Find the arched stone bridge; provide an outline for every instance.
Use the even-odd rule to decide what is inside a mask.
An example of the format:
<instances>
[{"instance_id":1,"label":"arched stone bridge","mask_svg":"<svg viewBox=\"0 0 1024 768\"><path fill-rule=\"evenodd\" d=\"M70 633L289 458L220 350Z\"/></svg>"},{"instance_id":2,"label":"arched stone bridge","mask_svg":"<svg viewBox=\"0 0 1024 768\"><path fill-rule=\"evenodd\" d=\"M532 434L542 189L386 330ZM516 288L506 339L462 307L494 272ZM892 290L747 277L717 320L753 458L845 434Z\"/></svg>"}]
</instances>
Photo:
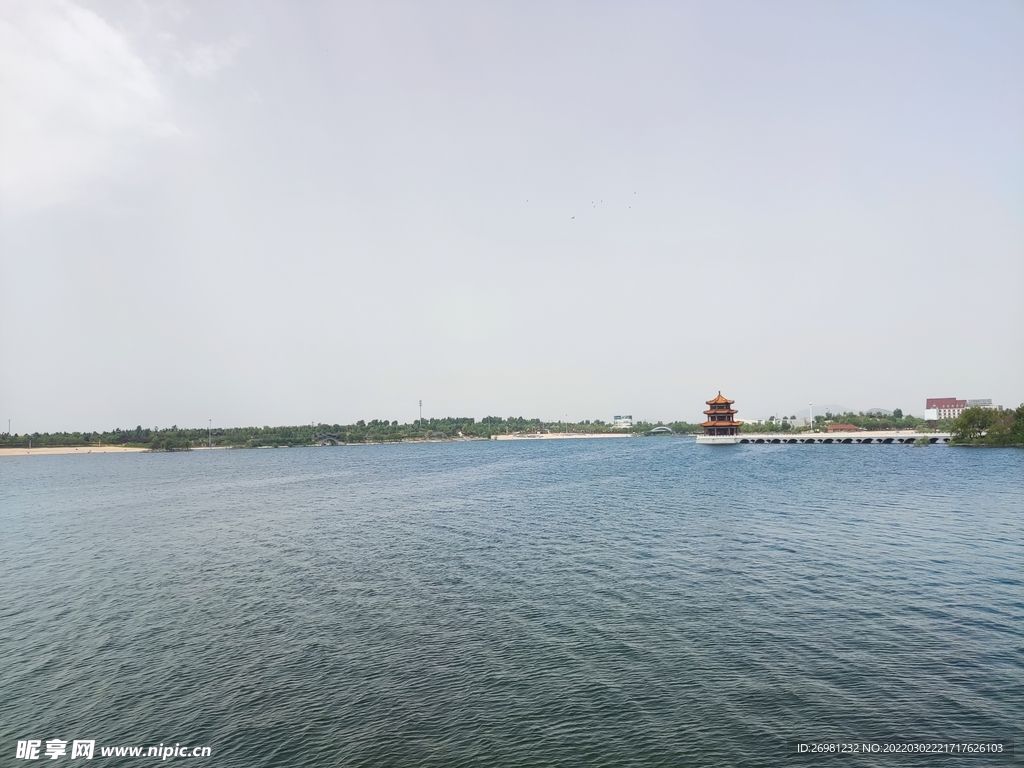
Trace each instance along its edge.
<instances>
[{"instance_id":1,"label":"arched stone bridge","mask_svg":"<svg viewBox=\"0 0 1024 768\"><path fill-rule=\"evenodd\" d=\"M860 432L808 433L793 434L781 433L764 434L750 433L728 436L698 436L697 442L702 444L723 445L748 444L913 444L925 440L930 444L947 444L951 437L951 433L899 431L865 431Z\"/></svg>"},{"instance_id":2,"label":"arched stone bridge","mask_svg":"<svg viewBox=\"0 0 1024 768\"><path fill-rule=\"evenodd\" d=\"M806 443L829 444L869 444L873 443L886 444L895 443L899 444L914 443L922 437L926 437L930 444L941 443L948 443L949 436L942 437L929 434L915 436L891 436L877 437L833 434L822 436L818 435L794 437L776 436L757 437L753 435L747 436L740 435L739 444L793 444Z\"/></svg>"}]
</instances>

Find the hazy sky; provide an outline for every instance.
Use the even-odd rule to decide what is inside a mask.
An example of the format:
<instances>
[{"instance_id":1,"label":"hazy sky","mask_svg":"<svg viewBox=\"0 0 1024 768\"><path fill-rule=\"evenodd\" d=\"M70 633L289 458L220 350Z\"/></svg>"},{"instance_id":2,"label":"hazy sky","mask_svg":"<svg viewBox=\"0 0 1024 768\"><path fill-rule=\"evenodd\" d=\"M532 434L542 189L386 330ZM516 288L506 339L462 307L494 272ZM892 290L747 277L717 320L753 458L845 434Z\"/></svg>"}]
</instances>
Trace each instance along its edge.
<instances>
[{"instance_id":1,"label":"hazy sky","mask_svg":"<svg viewBox=\"0 0 1024 768\"><path fill-rule=\"evenodd\" d=\"M926 396L988 397L1014 407L1024 400L1024 10L1022 2L750 2L578 3L94 2L2 0L0 10L0 416L15 432L145 426L249 425L416 418L419 398L426 416L470 415L694 420L718 389L737 401L741 419L806 410L808 401L922 413Z\"/></svg>"}]
</instances>

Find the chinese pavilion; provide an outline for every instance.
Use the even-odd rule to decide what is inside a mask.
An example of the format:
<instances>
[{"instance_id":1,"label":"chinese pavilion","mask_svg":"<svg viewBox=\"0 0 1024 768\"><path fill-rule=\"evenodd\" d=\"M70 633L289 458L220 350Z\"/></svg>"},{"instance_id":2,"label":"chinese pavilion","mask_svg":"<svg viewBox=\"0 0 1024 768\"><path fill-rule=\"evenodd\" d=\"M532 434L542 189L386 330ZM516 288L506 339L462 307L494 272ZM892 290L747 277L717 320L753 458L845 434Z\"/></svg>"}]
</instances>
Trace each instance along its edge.
<instances>
[{"instance_id":1,"label":"chinese pavilion","mask_svg":"<svg viewBox=\"0 0 1024 768\"><path fill-rule=\"evenodd\" d=\"M710 408L704 411L707 416L707 420L701 424L706 436L728 436L737 435L742 422L736 421L734 417L738 411L730 407L735 401L724 398L719 390L717 397L705 402Z\"/></svg>"}]
</instances>

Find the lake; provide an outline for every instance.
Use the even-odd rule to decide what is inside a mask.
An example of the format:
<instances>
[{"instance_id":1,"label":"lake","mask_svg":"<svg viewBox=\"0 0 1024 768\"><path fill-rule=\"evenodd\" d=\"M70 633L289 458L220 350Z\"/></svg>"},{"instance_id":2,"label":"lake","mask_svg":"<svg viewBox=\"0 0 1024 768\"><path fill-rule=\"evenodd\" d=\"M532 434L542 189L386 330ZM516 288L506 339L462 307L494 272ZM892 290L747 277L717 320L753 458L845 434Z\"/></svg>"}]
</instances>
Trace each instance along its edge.
<instances>
[{"instance_id":1,"label":"lake","mask_svg":"<svg viewBox=\"0 0 1024 768\"><path fill-rule=\"evenodd\" d=\"M897 741L1024 743L1024 451L890 446L700 446L681 438L481 442L148 454L0 458L0 751L13 765L18 741L63 741L93 740L99 765L136 764L139 759L100 756L102 746L207 746L212 755L194 761L209 766L459 766L1010 765L1010 754L981 756L874 755L800 758L795 743Z\"/></svg>"}]
</instances>

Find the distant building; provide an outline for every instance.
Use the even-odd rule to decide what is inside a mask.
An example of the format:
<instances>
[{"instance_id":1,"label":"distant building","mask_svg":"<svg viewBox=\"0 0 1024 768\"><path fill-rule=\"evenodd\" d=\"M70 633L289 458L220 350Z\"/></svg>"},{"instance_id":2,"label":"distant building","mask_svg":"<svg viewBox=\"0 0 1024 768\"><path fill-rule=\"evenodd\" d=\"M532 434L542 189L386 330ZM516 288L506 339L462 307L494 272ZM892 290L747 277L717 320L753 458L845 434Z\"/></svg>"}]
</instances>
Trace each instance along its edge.
<instances>
[{"instance_id":1,"label":"distant building","mask_svg":"<svg viewBox=\"0 0 1024 768\"><path fill-rule=\"evenodd\" d=\"M628 429L633 427L633 417L630 415L615 415L613 418L613 428L617 428Z\"/></svg>"},{"instance_id":2,"label":"distant building","mask_svg":"<svg viewBox=\"0 0 1024 768\"><path fill-rule=\"evenodd\" d=\"M984 399L959 400L955 398L928 398L926 402L925 420L932 421L943 419L954 419L959 417L966 408L978 407L987 409L1002 410L1002 405L992 405L992 400L988 398Z\"/></svg>"},{"instance_id":3,"label":"distant building","mask_svg":"<svg viewBox=\"0 0 1024 768\"><path fill-rule=\"evenodd\" d=\"M968 407L978 407L997 410L1003 410L1003 405L993 405L992 400L990 399L970 399L966 402Z\"/></svg>"},{"instance_id":4,"label":"distant building","mask_svg":"<svg viewBox=\"0 0 1024 768\"><path fill-rule=\"evenodd\" d=\"M854 432L859 430L857 426L849 424L830 424L827 429L828 433L837 432Z\"/></svg>"},{"instance_id":5,"label":"distant building","mask_svg":"<svg viewBox=\"0 0 1024 768\"><path fill-rule=\"evenodd\" d=\"M723 397L720 391L714 399L705 402L710 407L703 412L709 418L701 424L707 436L718 436L737 435L742 422L735 420L736 410L731 408L733 401Z\"/></svg>"},{"instance_id":6,"label":"distant building","mask_svg":"<svg viewBox=\"0 0 1024 768\"><path fill-rule=\"evenodd\" d=\"M934 421L942 419L954 419L959 417L968 405L967 400L959 400L956 398L928 398L926 402L925 415L925 419L929 421Z\"/></svg>"}]
</instances>

